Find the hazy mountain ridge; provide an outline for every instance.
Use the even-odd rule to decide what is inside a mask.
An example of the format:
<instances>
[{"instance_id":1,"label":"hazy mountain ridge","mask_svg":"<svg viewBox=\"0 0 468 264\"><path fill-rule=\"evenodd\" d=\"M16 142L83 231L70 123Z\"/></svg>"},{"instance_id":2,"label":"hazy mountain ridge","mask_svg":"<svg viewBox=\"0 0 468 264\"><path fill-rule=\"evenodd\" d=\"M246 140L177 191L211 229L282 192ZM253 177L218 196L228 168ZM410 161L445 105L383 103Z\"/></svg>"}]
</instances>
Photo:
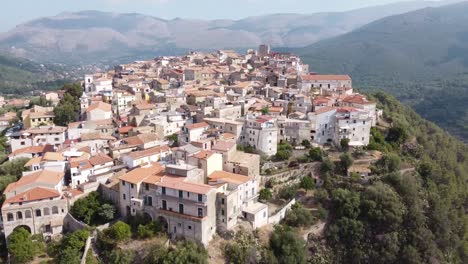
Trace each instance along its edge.
<instances>
[{"instance_id":1,"label":"hazy mountain ridge","mask_svg":"<svg viewBox=\"0 0 468 264\"><path fill-rule=\"evenodd\" d=\"M352 76L355 85L366 90L384 89L410 105L424 117L434 121L465 140L468 140L468 111L466 104L468 97L468 48L466 44L468 39L468 1L456 4L434 8L427 8L399 15L392 16L373 22L354 31L328 40L321 41L313 45L293 51L302 57L305 62L311 65L311 70L319 72L347 73Z\"/></svg>"},{"instance_id":2,"label":"hazy mountain ridge","mask_svg":"<svg viewBox=\"0 0 468 264\"><path fill-rule=\"evenodd\" d=\"M402 13L428 6L438 6L445 2L414 1L366 8L344 12L318 13L309 15L297 14L278 14L254 17L237 20L211 20L177 19L167 20L140 14L121 14L92 11L85 11L73 13L63 13L53 17L41 18L19 25L8 32L0 34L0 51L11 53L15 55L41 61L78 62L103 60L129 56L159 54L163 51L182 51L198 49L251 48L265 42L277 47L301 47L323 39L343 34L377 19L390 15Z\"/></svg>"}]
</instances>

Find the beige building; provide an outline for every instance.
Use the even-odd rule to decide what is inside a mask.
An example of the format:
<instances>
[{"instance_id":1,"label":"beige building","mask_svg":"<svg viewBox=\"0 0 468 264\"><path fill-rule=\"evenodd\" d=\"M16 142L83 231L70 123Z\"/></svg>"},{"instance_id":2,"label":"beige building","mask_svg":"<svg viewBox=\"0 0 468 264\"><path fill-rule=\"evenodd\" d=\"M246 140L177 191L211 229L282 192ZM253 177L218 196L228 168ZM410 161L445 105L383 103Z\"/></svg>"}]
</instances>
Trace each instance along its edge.
<instances>
[{"instance_id":1,"label":"beige building","mask_svg":"<svg viewBox=\"0 0 468 264\"><path fill-rule=\"evenodd\" d=\"M30 109L24 110L21 115L23 121L23 125L26 129L39 127L42 126L49 126L54 124L53 120L55 116L53 112L53 107L43 107L35 105Z\"/></svg>"},{"instance_id":2,"label":"beige building","mask_svg":"<svg viewBox=\"0 0 468 264\"><path fill-rule=\"evenodd\" d=\"M165 168L157 164L153 164L137 168L120 177L120 207L122 215L134 215L138 213L143 213L149 216L154 220L160 221L172 237L183 237L197 241L207 245L216 231L216 210L215 206L216 194L216 189L203 183L203 172L195 167L188 165L169 165Z\"/></svg>"},{"instance_id":3,"label":"beige building","mask_svg":"<svg viewBox=\"0 0 468 264\"><path fill-rule=\"evenodd\" d=\"M86 118L88 121L92 121L107 120L112 119L112 105L102 102L98 102L91 104L86 110Z\"/></svg>"},{"instance_id":4,"label":"beige building","mask_svg":"<svg viewBox=\"0 0 468 264\"><path fill-rule=\"evenodd\" d=\"M53 236L61 233L63 228L63 220L68 211L67 202L62 192L62 188L64 179L64 173L44 170L26 175L16 182L9 184L5 189L4 194L6 199L2 206L3 229L6 237L12 233L17 227L23 227L31 232L31 234L43 234L47 236Z\"/></svg>"}]
</instances>

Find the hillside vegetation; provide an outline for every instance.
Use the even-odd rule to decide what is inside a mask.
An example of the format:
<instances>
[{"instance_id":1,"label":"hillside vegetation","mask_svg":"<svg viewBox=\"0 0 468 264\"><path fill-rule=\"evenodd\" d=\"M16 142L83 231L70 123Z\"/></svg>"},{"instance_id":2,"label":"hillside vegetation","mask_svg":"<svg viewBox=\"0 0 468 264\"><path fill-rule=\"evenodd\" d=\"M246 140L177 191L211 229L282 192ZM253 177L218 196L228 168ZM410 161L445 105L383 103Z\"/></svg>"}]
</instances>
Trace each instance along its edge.
<instances>
[{"instance_id":1,"label":"hillside vegetation","mask_svg":"<svg viewBox=\"0 0 468 264\"><path fill-rule=\"evenodd\" d=\"M322 202L330 211L329 222L326 229L326 242L324 246L320 240L311 240L309 245L314 253L311 263L465 263L468 259L468 242L466 206L468 195L468 148L458 140L448 135L441 129L432 123L425 120L408 107L401 104L393 97L382 93L378 93L373 96L384 111L385 118L392 123L392 128L387 130L373 129L371 143L368 148L383 151L383 157L373 166L374 176L367 184L352 177L344 177L332 171L324 173L326 194L320 194ZM400 174L400 162L412 164L416 172Z\"/></svg>"},{"instance_id":2,"label":"hillside vegetation","mask_svg":"<svg viewBox=\"0 0 468 264\"><path fill-rule=\"evenodd\" d=\"M10 56L0 55L0 94L7 94L24 95L36 90L49 90L58 88L61 85L66 82L63 73L64 69L58 66L42 65L25 59L15 58Z\"/></svg>"},{"instance_id":3,"label":"hillside vegetation","mask_svg":"<svg viewBox=\"0 0 468 264\"><path fill-rule=\"evenodd\" d=\"M468 109L465 102L468 97L468 48L466 44L468 40L468 1L456 4L435 8L428 8L400 15L396 15L378 20L350 33L294 51L310 64L313 71L325 73L344 73L352 75L355 86L367 91L384 90L396 96L401 100L410 105L424 117L439 124L464 140L468 140L468 131L466 126L468 118Z\"/></svg>"}]
</instances>

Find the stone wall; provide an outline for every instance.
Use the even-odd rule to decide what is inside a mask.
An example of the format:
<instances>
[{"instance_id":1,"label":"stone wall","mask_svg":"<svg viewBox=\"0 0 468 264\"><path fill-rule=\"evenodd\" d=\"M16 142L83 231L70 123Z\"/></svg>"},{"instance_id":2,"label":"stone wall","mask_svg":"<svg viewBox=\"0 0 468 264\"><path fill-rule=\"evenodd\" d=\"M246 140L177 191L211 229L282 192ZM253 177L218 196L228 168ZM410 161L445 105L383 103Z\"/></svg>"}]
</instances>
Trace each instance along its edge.
<instances>
[{"instance_id":1,"label":"stone wall","mask_svg":"<svg viewBox=\"0 0 468 264\"><path fill-rule=\"evenodd\" d=\"M83 229L89 226L86 225L86 224L76 219L69 213L68 212L64 219L64 228L68 231L72 232Z\"/></svg>"},{"instance_id":2,"label":"stone wall","mask_svg":"<svg viewBox=\"0 0 468 264\"><path fill-rule=\"evenodd\" d=\"M297 202L296 201L294 198L290 201L279 210L273 215L269 216L268 221L269 224L273 224L274 225L279 223L286 215L288 210L290 210L292 206L293 205Z\"/></svg>"},{"instance_id":3,"label":"stone wall","mask_svg":"<svg viewBox=\"0 0 468 264\"><path fill-rule=\"evenodd\" d=\"M301 164L300 163L299 168L287 170L287 171L276 174L270 175L262 175L261 178L261 184L265 184L268 180L273 180L278 183L284 182L288 182L290 184L294 183L298 183L303 176L314 176L314 173L320 164L321 163L307 163L305 164Z\"/></svg>"}]
</instances>

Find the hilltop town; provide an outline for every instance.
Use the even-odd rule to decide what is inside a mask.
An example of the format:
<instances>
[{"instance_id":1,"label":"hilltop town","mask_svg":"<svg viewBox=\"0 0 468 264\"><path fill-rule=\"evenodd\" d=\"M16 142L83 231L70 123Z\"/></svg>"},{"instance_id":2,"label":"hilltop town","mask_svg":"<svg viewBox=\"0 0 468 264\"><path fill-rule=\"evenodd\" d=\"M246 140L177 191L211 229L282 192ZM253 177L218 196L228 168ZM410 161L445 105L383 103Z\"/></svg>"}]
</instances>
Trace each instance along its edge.
<instances>
[{"instance_id":1,"label":"hilltop town","mask_svg":"<svg viewBox=\"0 0 468 264\"><path fill-rule=\"evenodd\" d=\"M242 55L230 50L222 50L213 53L193 52L184 56L165 56L116 66L112 71L87 74L80 85L67 86L62 90L44 93L44 103L31 104L20 99L8 101L22 109L19 123L15 123L16 113L7 112L0 117L3 127L10 127L5 135L10 146L8 161L24 160L24 170L18 180L8 185L3 192L5 198L1 210L3 232L7 238L17 227L24 227L33 235L39 234L52 239L68 231L73 231L91 225L71 211L75 203L97 192L102 198L116 209L114 220L142 216L160 223L170 239L184 238L209 246L217 235L236 230L240 225L255 229L275 225L284 219L297 199L291 198L280 204L272 205L260 194L277 174L285 176L280 172L297 171L302 175L287 176L284 185L300 182L303 177L311 178L316 186L324 182L316 165L307 153L309 149L359 149L369 144L372 127L376 126L382 114L373 101L353 90L352 79L347 75L321 75L310 71L300 58L292 54L273 52L268 45L261 45L257 51L251 49ZM363 166L354 168L353 172L365 177L371 171Z\"/></svg>"}]
</instances>

